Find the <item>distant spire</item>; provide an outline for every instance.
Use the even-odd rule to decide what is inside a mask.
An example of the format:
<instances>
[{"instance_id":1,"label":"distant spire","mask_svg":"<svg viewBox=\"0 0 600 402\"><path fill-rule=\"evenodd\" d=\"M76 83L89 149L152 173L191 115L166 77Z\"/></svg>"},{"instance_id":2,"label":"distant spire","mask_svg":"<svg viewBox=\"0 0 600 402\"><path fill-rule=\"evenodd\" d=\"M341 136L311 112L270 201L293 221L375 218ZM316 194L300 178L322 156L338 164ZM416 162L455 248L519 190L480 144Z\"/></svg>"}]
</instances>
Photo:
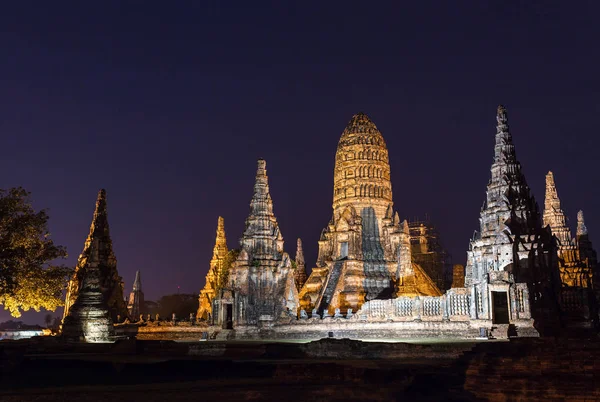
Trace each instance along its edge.
<instances>
[{"instance_id":1,"label":"distant spire","mask_svg":"<svg viewBox=\"0 0 600 402\"><path fill-rule=\"evenodd\" d=\"M212 302L220 289L226 286L229 276L229 267L227 264L228 250L227 246L224 222L224 218L220 216L218 218L215 243L213 250L213 255L209 265L209 268L205 278L205 284L200 293L199 300L199 308L196 316L198 320L206 320L212 313Z\"/></svg>"},{"instance_id":2,"label":"distant spire","mask_svg":"<svg viewBox=\"0 0 600 402\"><path fill-rule=\"evenodd\" d=\"M210 263L211 269L215 269L215 273L217 280L218 284L224 284L227 280L228 273L224 271L226 268L224 264L228 252L225 229L224 222L224 218L219 215L218 220L216 235L215 245L213 249L213 256Z\"/></svg>"},{"instance_id":3,"label":"distant spire","mask_svg":"<svg viewBox=\"0 0 600 402\"><path fill-rule=\"evenodd\" d=\"M298 238L297 241L296 261L296 262L299 266L300 264L304 265L305 263L303 251L302 242L300 238Z\"/></svg>"},{"instance_id":4,"label":"distant spire","mask_svg":"<svg viewBox=\"0 0 600 402\"><path fill-rule=\"evenodd\" d=\"M307 279L306 271L305 262L303 251L302 242L299 237L297 240L297 247L295 260L296 266L296 270L294 274L296 286L299 292L304 285Z\"/></svg>"},{"instance_id":5,"label":"distant spire","mask_svg":"<svg viewBox=\"0 0 600 402\"><path fill-rule=\"evenodd\" d=\"M142 289L141 278L141 274L139 270L136 273L134 282L132 288L132 290L129 296L128 306L127 306L130 318L134 321L138 320L140 314L144 313L144 302L145 304L144 295Z\"/></svg>"},{"instance_id":6,"label":"distant spire","mask_svg":"<svg viewBox=\"0 0 600 402\"><path fill-rule=\"evenodd\" d=\"M552 233L557 239L562 247L571 243L571 233L566 223L566 219L564 213L561 208L561 204L558 195L553 174L550 170L546 176L546 186L543 219L543 226L550 226Z\"/></svg>"},{"instance_id":7,"label":"distant spire","mask_svg":"<svg viewBox=\"0 0 600 402\"><path fill-rule=\"evenodd\" d=\"M136 291L140 291L142 290L141 279L141 275L139 270L136 271L135 279L133 285L133 290Z\"/></svg>"},{"instance_id":8,"label":"distant spire","mask_svg":"<svg viewBox=\"0 0 600 402\"><path fill-rule=\"evenodd\" d=\"M588 231L584 221L584 215L582 210L580 210L577 215L577 236L583 236L588 234Z\"/></svg>"}]
</instances>

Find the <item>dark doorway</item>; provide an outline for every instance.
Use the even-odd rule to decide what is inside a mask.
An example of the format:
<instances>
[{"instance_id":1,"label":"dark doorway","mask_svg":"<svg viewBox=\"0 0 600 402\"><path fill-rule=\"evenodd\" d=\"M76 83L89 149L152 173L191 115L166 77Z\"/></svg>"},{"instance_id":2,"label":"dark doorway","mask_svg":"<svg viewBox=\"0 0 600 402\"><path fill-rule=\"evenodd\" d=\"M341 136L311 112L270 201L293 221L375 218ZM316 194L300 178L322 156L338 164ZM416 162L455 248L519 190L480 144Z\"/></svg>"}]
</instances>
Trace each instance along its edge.
<instances>
[{"instance_id":1,"label":"dark doorway","mask_svg":"<svg viewBox=\"0 0 600 402\"><path fill-rule=\"evenodd\" d=\"M232 304L226 304L225 307L225 315L222 326L223 329L233 329L233 321Z\"/></svg>"},{"instance_id":2,"label":"dark doorway","mask_svg":"<svg viewBox=\"0 0 600 402\"><path fill-rule=\"evenodd\" d=\"M507 292L501 292L492 291L493 315L493 324L509 324L509 314L508 307Z\"/></svg>"}]
</instances>

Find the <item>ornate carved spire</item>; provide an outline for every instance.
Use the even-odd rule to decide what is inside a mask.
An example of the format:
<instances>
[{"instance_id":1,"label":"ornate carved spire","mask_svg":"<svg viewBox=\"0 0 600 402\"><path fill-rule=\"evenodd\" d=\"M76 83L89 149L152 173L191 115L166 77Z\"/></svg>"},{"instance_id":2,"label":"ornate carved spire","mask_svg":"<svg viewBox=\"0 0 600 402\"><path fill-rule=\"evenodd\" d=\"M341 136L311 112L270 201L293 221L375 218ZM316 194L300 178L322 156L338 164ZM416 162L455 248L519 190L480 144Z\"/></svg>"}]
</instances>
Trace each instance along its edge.
<instances>
[{"instance_id":1,"label":"ornate carved spire","mask_svg":"<svg viewBox=\"0 0 600 402\"><path fill-rule=\"evenodd\" d=\"M584 221L584 215L582 210L579 210L577 216L577 231L576 233L578 237L580 236L584 236L588 234L588 231Z\"/></svg>"},{"instance_id":2,"label":"ornate carved spire","mask_svg":"<svg viewBox=\"0 0 600 402\"><path fill-rule=\"evenodd\" d=\"M246 221L246 227L241 240L242 249L246 251L251 258L258 259L262 258L273 259L280 259L283 252L283 239L275 216L273 212L273 204L269 190L268 178L266 172L266 160L259 159L254 188L254 193L250 205L251 212Z\"/></svg>"},{"instance_id":3,"label":"ornate carved spire","mask_svg":"<svg viewBox=\"0 0 600 402\"><path fill-rule=\"evenodd\" d=\"M516 163L516 159L514 147L509 129L507 114L507 110L503 105L499 105L497 109L497 114L496 118L497 122L497 129L495 149L495 156L494 161L497 163L503 161L506 163Z\"/></svg>"},{"instance_id":4,"label":"ornate carved spire","mask_svg":"<svg viewBox=\"0 0 600 402\"><path fill-rule=\"evenodd\" d=\"M123 285L122 278L118 275L117 266L117 261L113 251L112 242L110 236L107 212L106 191L102 188L98 194L96 205L88 237L85 242L83 250L79 257L75 272L69 284L65 302L64 317L66 317L70 308L76 299L82 282L86 262L90 255L90 248L93 242L97 240L98 254L98 263L100 275L100 286L112 318L116 320L118 316L125 318L128 313L123 294Z\"/></svg>"},{"instance_id":5,"label":"ornate carved spire","mask_svg":"<svg viewBox=\"0 0 600 402\"><path fill-rule=\"evenodd\" d=\"M102 281L100 267L99 246L101 242L97 239L93 239L88 246L88 254L83 267L81 277L81 286L75 299L68 313L63 322L62 330L62 334L66 339L74 341L95 342L109 342L113 340L114 333L114 329L102 291Z\"/></svg>"},{"instance_id":6,"label":"ornate carved spire","mask_svg":"<svg viewBox=\"0 0 600 402\"><path fill-rule=\"evenodd\" d=\"M129 296L128 309L130 317L134 320L138 319L140 314L144 313L144 295L142 290L141 277L139 269L136 273L135 279L133 285L132 290Z\"/></svg>"},{"instance_id":7,"label":"ornate carved spire","mask_svg":"<svg viewBox=\"0 0 600 402\"><path fill-rule=\"evenodd\" d=\"M228 251L223 217L219 216L217 225L215 245L213 249L213 254L206 277L205 287L201 290L199 300L199 308L197 312L197 319L207 319L209 314L212 314L212 302L219 290L227 283L229 272L229 268L227 261Z\"/></svg>"},{"instance_id":8,"label":"ornate carved spire","mask_svg":"<svg viewBox=\"0 0 600 402\"><path fill-rule=\"evenodd\" d=\"M571 233L566 224L566 219L561 207L560 200L558 196L553 174L550 170L546 176L546 183L545 200L543 218L543 226L550 226L552 233L559 242L559 244L564 246L572 243Z\"/></svg>"},{"instance_id":9,"label":"ornate carved spire","mask_svg":"<svg viewBox=\"0 0 600 402\"><path fill-rule=\"evenodd\" d=\"M495 141L494 161L491 168L491 178L487 188L486 199L481 214L481 237L495 236L503 231L508 223L512 232L527 233L532 229L540 227L538 206L531 193L516 157L515 149L509 129L506 109L501 104L496 112L497 127Z\"/></svg>"},{"instance_id":10,"label":"ornate carved spire","mask_svg":"<svg viewBox=\"0 0 600 402\"><path fill-rule=\"evenodd\" d=\"M539 242L541 231L541 221L537 204L528 186L517 159L509 128L506 108L499 106L496 114L497 125L495 137L494 158L491 168L491 177L487 187L485 201L480 212L480 230L470 243L467 265L465 271L465 285L470 286L474 283L481 283L482 278L487 278L489 271L503 271L519 262L514 260L519 256L514 250L523 248L531 250L541 245L528 245L524 243ZM518 272L526 278L528 265ZM544 265L542 259L536 257L536 264ZM545 271L539 269L540 275L550 275ZM513 272L519 271L513 268Z\"/></svg>"},{"instance_id":11,"label":"ornate carved spire","mask_svg":"<svg viewBox=\"0 0 600 402\"><path fill-rule=\"evenodd\" d=\"M224 223L224 218L219 216L218 221L215 244L213 251L213 256L210 263L210 269L214 269L215 278L219 287L223 286L226 282L228 276L227 267L225 262L227 257L228 251Z\"/></svg>"},{"instance_id":12,"label":"ornate carved spire","mask_svg":"<svg viewBox=\"0 0 600 402\"><path fill-rule=\"evenodd\" d=\"M303 252L302 242L299 237L297 240L297 247L295 260L296 266L294 276L297 289L300 290L304 285L307 279L305 263Z\"/></svg>"}]
</instances>

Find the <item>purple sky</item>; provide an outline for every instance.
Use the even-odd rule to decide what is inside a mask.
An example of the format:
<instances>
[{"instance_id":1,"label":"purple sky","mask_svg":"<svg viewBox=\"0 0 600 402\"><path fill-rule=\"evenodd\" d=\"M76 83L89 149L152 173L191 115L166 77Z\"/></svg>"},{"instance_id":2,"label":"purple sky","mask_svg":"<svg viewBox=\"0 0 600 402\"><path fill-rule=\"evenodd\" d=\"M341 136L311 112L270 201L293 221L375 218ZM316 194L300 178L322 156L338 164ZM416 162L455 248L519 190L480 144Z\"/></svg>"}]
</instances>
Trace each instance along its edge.
<instances>
[{"instance_id":1,"label":"purple sky","mask_svg":"<svg viewBox=\"0 0 600 402\"><path fill-rule=\"evenodd\" d=\"M212 251L218 214L224 216L229 247L236 247L248 214L257 158L266 158L274 206L288 250L293 257L296 237L302 237L308 266L315 264L318 236L331 217L334 156L339 136L354 112L365 111L382 132L389 149L395 206L402 218L429 215L441 231L441 239L456 263L465 263L468 240L476 228L493 154L496 105L506 104L518 158L538 201L543 203L544 175L550 169L554 171L559 193L573 226L577 209L584 209L591 239L600 245L600 211L596 208L600 182L598 167L600 100L598 2L570 2L430 1L408 2L315 2L195 2L109 1L105 2L34 2L29 8L10 1L0 7L0 133L0 188L22 186L32 192L36 208L49 208L52 237L70 251L67 263L74 265L88 232L98 189L106 187L112 237L120 271L129 293L136 270L140 270L147 300L178 291L196 293L202 287ZM9 317L2 311L0 321Z\"/></svg>"}]
</instances>

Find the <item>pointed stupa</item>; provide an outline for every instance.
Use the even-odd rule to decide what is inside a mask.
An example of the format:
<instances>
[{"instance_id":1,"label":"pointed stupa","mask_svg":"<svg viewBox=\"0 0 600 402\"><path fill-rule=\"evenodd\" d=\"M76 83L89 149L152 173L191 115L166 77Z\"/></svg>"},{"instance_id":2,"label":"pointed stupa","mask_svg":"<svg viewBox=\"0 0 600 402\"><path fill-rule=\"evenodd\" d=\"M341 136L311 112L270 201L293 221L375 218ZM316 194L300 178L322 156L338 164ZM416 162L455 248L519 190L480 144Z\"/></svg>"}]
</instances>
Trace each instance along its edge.
<instances>
[{"instance_id":1,"label":"pointed stupa","mask_svg":"<svg viewBox=\"0 0 600 402\"><path fill-rule=\"evenodd\" d=\"M88 236L85 242L83 250L79 257L74 273L69 283L65 302L64 317L68 315L70 309L77 297L78 292L81 286L86 262L90 254L90 247L93 242L97 240L98 248L98 266L100 278L100 288L108 307L112 319L116 322L118 315L123 319L127 316L128 312L123 293L123 282L117 271L117 261L113 251L112 242L110 235L107 213L106 191L102 188L98 194L94 213Z\"/></svg>"},{"instance_id":2,"label":"pointed stupa","mask_svg":"<svg viewBox=\"0 0 600 402\"><path fill-rule=\"evenodd\" d=\"M525 263L522 269L513 268L516 263L514 259L518 255L514 246L516 241L523 256L526 250L520 248L537 250L540 244L526 244L532 242L539 243L542 230L539 209L521 170L521 166L516 157L515 148L509 128L506 108L501 105L497 108L494 157L491 169L491 176L487 186L486 197L479 216L480 226L476 236L470 242L467 264L465 270L465 283L467 287L475 284L484 288L485 278L489 278L488 271L501 271L510 270L526 276L531 271ZM535 264L544 264L541 259L536 257Z\"/></svg>"},{"instance_id":3,"label":"pointed stupa","mask_svg":"<svg viewBox=\"0 0 600 402\"><path fill-rule=\"evenodd\" d=\"M553 173L549 171L546 176L545 203L544 202L543 225L546 226L550 226L552 233L556 238L561 246L565 246L572 243L571 233L566 223L566 219L564 213L561 208L560 200L558 196Z\"/></svg>"},{"instance_id":4,"label":"pointed stupa","mask_svg":"<svg viewBox=\"0 0 600 402\"><path fill-rule=\"evenodd\" d=\"M491 177L487 187L486 198L480 219L482 223L480 232L482 237L495 237L504 231L505 223L510 224L512 230L524 234L541 227L539 220L539 210L521 169L521 165L518 161L509 128L506 107L499 105L497 111L497 122L494 153L494 161L491 168Z\"/></svg>"},{"instance_id":5,"label":"pointed stupa","mask_svg":"<svg viewBox=\"0 0 600 402\"><path fill-rule=\"evenodd\" d=\"M132 290L129 296L128 308L129 316L134 320L139 319L139 316L144 313L144 295L142 289L141 278L141 274L139 270L136 273L135 279L133 285Z\"/></svg>"},{"instance_id":6,"label":"pointed stupa","mask_svg":"<svg viewBox=\"0 0 600 402\"><path fill-rule=\"evenodd\" d=\"M283 252L283 238L273 211L273 202L269 190L268 178L266 172L266 161L259 158L255 181L254 192L250 205L250 213L246 220L246 226L240 243L243 250L253 259L272 259L276 260L280 259Z\"/></svg>"},{"instance_id":7,"label":"pointed stupa","mask_svg":"<svg viewBox=\"0 0 600 402\"><path fill-rule=\"evenodd\" d=\"M227 282L229 272L228 271L227 261L228 251L223 217L219 216L218 219L215 244L213 250L213 254L206 277L205 286L200 292L199 301L199 308L196 315L197 319L207 320L212 311L212 303L217 293Z\"/></svg>"},{"instance_id":8,"label":"pointed stupa","mask_svg":"<svg viewBox=\"0 0 600 402\"><path fill-rule=\"evenodd\" d=\"M297 289L300 291L307 279L305 261L303 251L302 242L299 237L297 240L297 247L295 259L296 266L294 276Z\"/></svg>"},{"instance_id":9,"label":"pointed stupa","mask_svg":"<svg viewBox=\"0 0 600 402\"><path fill-rule=\"evenodd\" d=\"M62 336L69 341L78 341L94 343L103 342L110 342L114 340L114 329L112 319L110 318L108 308L101 290L100 253L100 241L94 238L88 246L88 254L83 265L81 286L68 314L64 319L62 327Z\"/></svg>"}]
</instances>

